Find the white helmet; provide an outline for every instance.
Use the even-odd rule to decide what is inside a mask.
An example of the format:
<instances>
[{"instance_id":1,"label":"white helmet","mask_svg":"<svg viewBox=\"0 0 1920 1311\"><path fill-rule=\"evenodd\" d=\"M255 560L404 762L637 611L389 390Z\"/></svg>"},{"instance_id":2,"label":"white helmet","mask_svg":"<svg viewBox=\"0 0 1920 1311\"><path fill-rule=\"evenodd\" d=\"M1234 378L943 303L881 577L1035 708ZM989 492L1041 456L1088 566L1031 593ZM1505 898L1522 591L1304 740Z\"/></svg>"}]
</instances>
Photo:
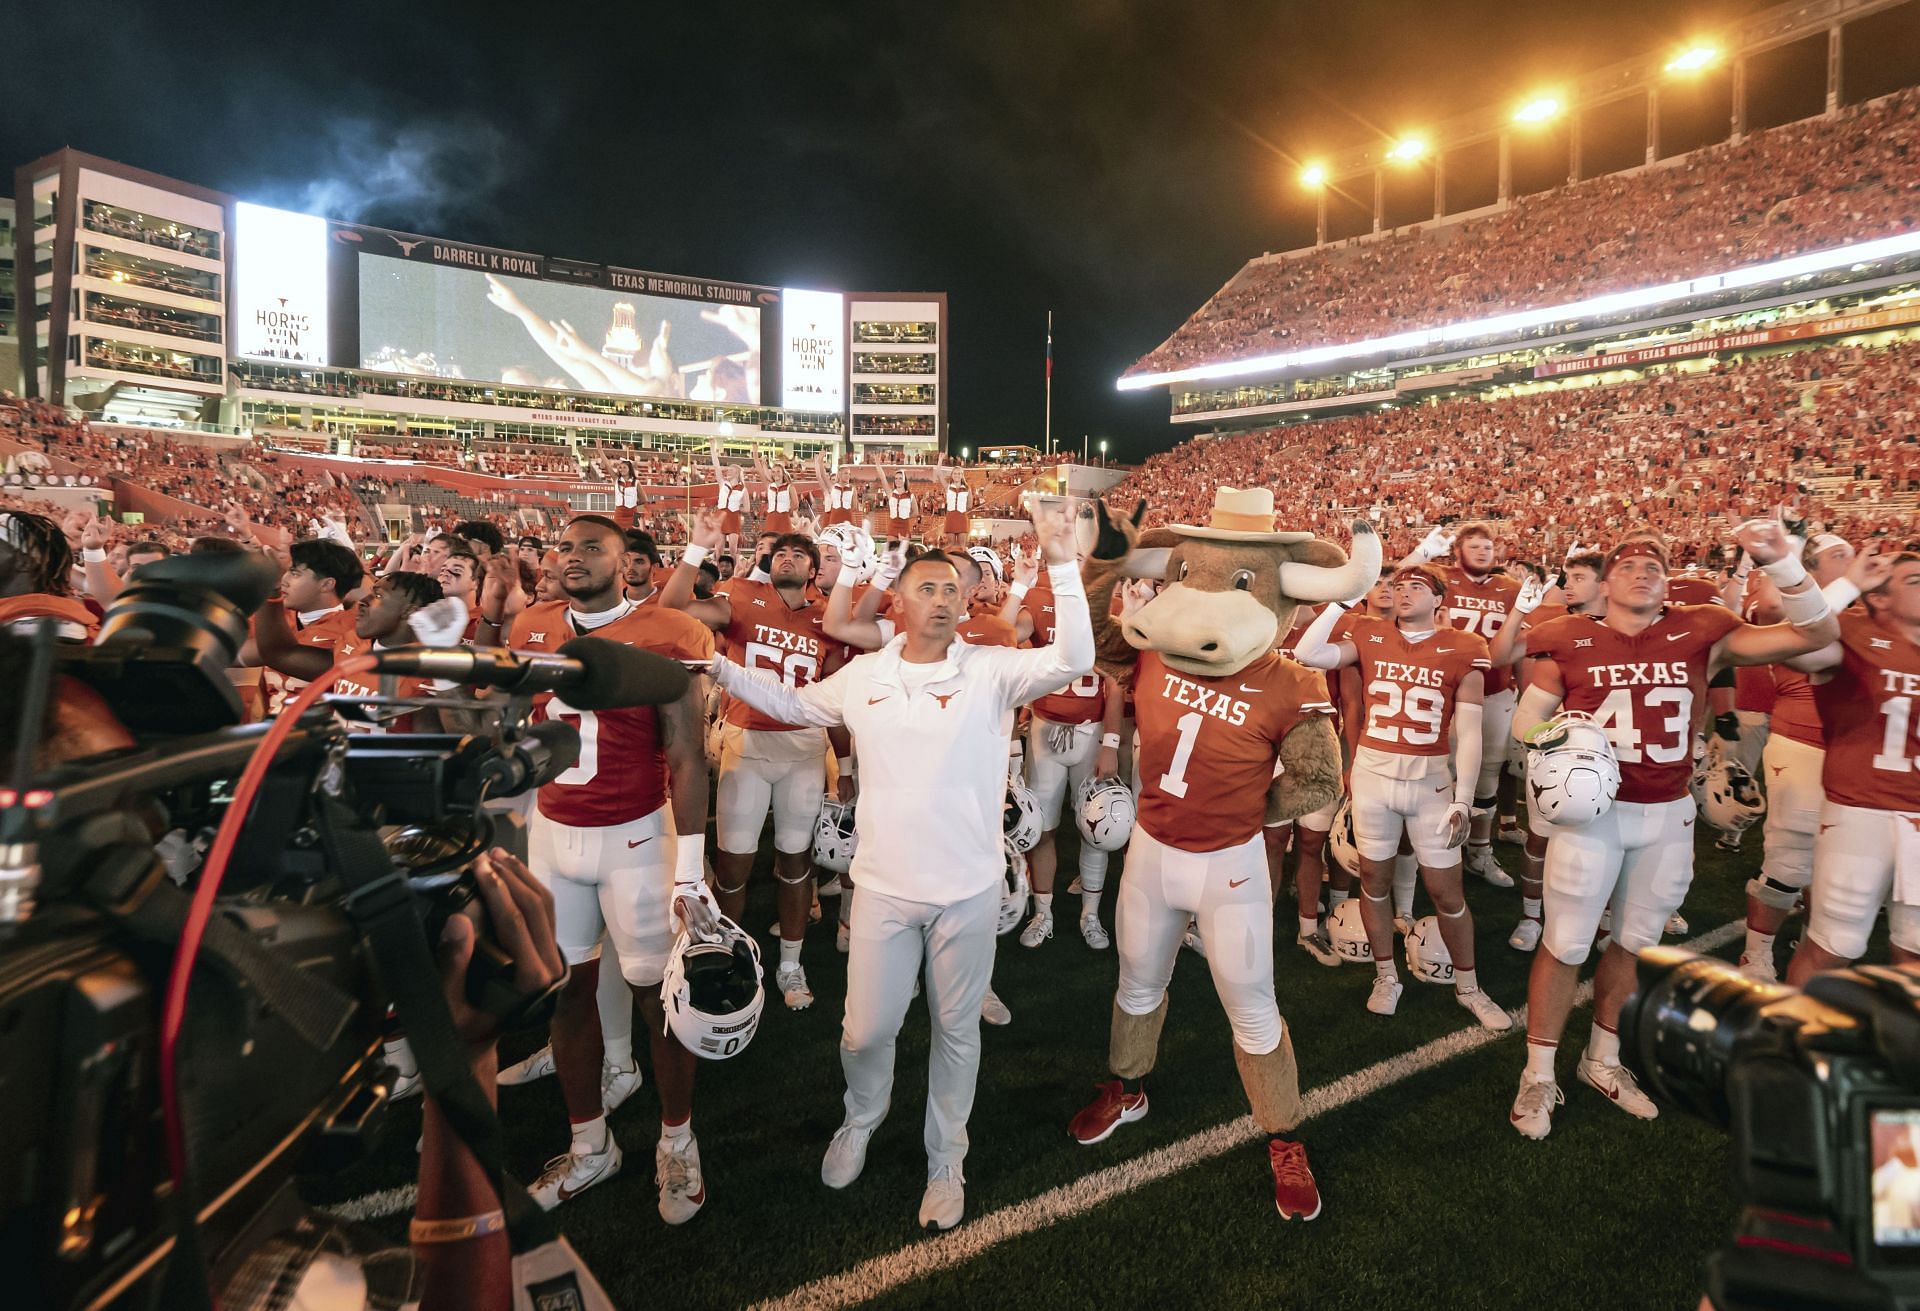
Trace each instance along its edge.
<instances>
[{"instance_id":1,"label":"white helmet","mask_svg":"<svg viewBox=\"0 0 1920 1311\"><path fill-rule=\"evenodd\" d=\"M967 554L997 581L1005 580L1005 567L1000 555L994 548L984 545L974 545L967 548Z\"/></svg>"},{"instance_id":2,"label":"white helmet","mask_svg":"<svg viewBox=\"0 0 1920 1311\"><path fill-rule=\"evenodd\" d=\"M1429 915L1417 920L1404 940L1409 971L1417 978L1432 984L1452 984L1455 980L1455 973L1450 954L1442 937L1437 917Z\"/></svg>"},{"instance_id":3,"label":"white helmet","mask_svg":"<svg viewBox=\"0 0 1920 1311\"><path fill-rule=\"evenodd\" d=\"M1334 952L1344 961L1368 963L1374 959L1363 921L1358 897L1349 897L1336 907L1328 918L1327 931Z\"/></svg>"},{"instance_id":4,"label":"white helmet","mask_svg":"<svg viewBox=\"0 0 1920 1311\"><path fill-rule=\"evenodd\" d=\"M1007 865L1002 899L999 908L996 933L1003 936L1019 926L1026 913L1030 891L1026 855L1015 848L1010 839L1003 842Z\"/></svg>"},{"instance_id":5,"label":"white helmet","mask_svg":"<svg viewBox=\"0 0 1920 1311\"><path fill-rule=\"evenodd\" d=\"M755 1033L764 1003L761 959L757 944L730 920L716 916L717 940L697 939L684 930L677 936L666 962L661 990L667 1028L684 1048L702 1058L725 1059L743 1050Z\"/></svg>"},{"instance_id":6,"label":"white helmet","mask_svg":"<svg viewBox=\"0 0 1920 1311\"><path fill-rule=\"evenodd\" d=\"M1704 770L1696 772L1693 791L1702 815L1709 824L1727 834L1739 835L1766 815L1767 802L1753 776L1741 763L1721 753Z\"/></svg>"},{"instance_id":7,"label":"white helmet","mask_svg":"<svg viewBox=\"0 0 1920 1311\"><path fill-rule=\"evenodd\" d=\"M1529 732L1526 777L1530 807L1550 824L1579 825L1591 822L1608 812L1618 792L1620 781L1619 765L1611 744L1597 724L1582 712L1564 711Z\"/></svg>"},{"instance_id":8,"label":"white helmet","mask_svg":"<svg viewBox=\"0 0 1920 1311\"><path fill-rule=\"evenodd\" d=\"M1042 831L1038 802L1032 790L1016 777L1010 777L1003 812L1003 831L1007 842L1022 854L1030 851L1037 843Z\"/></svg>"},{"instance_id":9,"label":"white helmet","mask_svg":"<svg viewBox=\"0 0 1920 1311\"><path fill-rule=\"evenodd\" d=\"M1130 788L1119 777L1089 777L1081 788L1076 811L1076 820L1083 838L1092 848L1104 852L1117 852L1128 843L1135 821L1135 802Z\"/></svg>"},{"instance_id":10,"label":"white helmet","mask_svg":"<svg viewBox=\"0 0 1920 1311\"><path fill-rule=\"evenodd\" d=\"M830 797L825 799L815 824L812 851L813 862L821 868L837 874L848 874L857 848L854 805Z\"/></svg>"},{"instance_id":11,"label":"white helmet","mask_svg":"<svg viewBox=\"0 0 1920 1311\"><path fill-rule=\"evenodd\" d=\"M1361 870L1353 824L1351 798L1343 798L1334 818L1325 848L1335 863L1350 874L1357 876Z\"/></svg>"},{"instance_id":12,"label":"white helmet","mask_svg":"<svg viewBox=\"0 0 1920 1311\"><path fill-rule=\"evenodd\" d=\"M828 526L819 533L816 542L833 545L839 552L843 568L854 570L856 574L870 567L875 561L875 546L871 536L864 528L851 524L843 523Z\"/></svg>"}]
</instances>

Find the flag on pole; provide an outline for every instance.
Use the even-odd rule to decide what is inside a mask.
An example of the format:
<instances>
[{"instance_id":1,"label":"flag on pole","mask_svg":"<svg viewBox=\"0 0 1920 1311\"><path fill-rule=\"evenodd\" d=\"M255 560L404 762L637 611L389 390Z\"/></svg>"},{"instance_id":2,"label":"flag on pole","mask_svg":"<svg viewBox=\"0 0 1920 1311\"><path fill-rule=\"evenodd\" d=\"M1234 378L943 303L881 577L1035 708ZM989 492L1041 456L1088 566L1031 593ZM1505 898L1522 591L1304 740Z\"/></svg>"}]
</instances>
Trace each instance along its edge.
<instances>
[{"instance_id":1,"label":"flag on pole","mask_svg":"<svg viewBox=\"0 0 1920 1311\"><path fill-rule=\"evenodd\" d=\"M1052 323L1051 311L1049 311L1047 321L1045 375L1046 379L1050 381L1053 369L1052 342L1051 322Z\"/></svg>"}]
</instances>

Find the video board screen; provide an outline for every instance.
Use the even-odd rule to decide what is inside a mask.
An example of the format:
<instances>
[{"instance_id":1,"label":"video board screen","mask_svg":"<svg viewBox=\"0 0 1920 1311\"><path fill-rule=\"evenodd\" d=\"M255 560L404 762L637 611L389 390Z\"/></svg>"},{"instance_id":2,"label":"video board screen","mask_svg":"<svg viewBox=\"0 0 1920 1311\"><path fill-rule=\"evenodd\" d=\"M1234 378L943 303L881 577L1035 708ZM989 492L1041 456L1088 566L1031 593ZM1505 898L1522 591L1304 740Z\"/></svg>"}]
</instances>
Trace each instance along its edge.
<instances>
[{"instance_id":1,"label":"video board screen","mask_svg":"<svg viewBox=\"0 0 1920 1311\"><path fill-rule=\"evenodd\" d=\"M242 202L235 205L232 337L236 354L248 358L300 364L327 364L328 320L328 245L325 219Z\"/></svg>"},{"instance_id":2,"label":"video board screen","mask_svg":"<svg viewBox=\"0 0 1920 1311\"><path fill-rule=\"evenodd\" d=\"M761 403L762 311L756 306L657 296L386 256L363 251L357 261L359 367L374 371L577 391L750 404Z\"/></svg>"}]
</instances>

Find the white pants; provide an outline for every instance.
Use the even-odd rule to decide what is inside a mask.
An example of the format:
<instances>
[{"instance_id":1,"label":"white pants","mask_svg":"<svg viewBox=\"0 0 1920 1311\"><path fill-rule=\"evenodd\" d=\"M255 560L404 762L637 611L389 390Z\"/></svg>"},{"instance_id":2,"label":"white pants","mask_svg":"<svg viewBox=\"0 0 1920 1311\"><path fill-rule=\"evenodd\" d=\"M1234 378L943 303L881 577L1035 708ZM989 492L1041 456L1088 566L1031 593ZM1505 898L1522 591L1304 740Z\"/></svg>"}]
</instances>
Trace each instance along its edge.
<instances>
[{"instance_id":1,"label":"white pants","mask_svg":"<svg viewBox=\"0 0 1920 1311\"><path fill-rule=\"evenodd\" d=\"M1357 753L1349 781L1356 848L1364 859L1388 862L1397 854L1403 832L1410 839L1417 861L1428 869L1443 869L1461 862L1460 849L1446 845L1448 819L1455 789L1450 758L1444 755L1426 756L1398 755L1363 746Z\"/></svg>"},{"instance_id":2,"label":"white pants","mask_svg":"<svg viewBox=\"0 0 1920 1311\"><path fill-rule=\"evenodd\" d=\"M1732 756L1758 779L1760 775L1766 745L1771 739L1770 718L1766 713L1751 711L1735 711L1741 733L1738 742L1733 744Z\"/></svg>"},{"instance_id":3,"label":"white pants","mask_svg":"<svg viewBox=\"0 0 1920 1311\"><path fill-rule=\"evenodd\" d=\"M961 902L940 906L888 897L863 886L853 899L847 972L847 997L840 1051L846 1081L846 1124L871 1131L887 1114L893 1085L896 1040L910 1002L914 977L925 967L924 985L932 1026L924 1136L930 1170L961 1163L968 1149L967 1124L974 1098L980 1057L980 1010L992 973L1001 890L997 885Z\"/></svg>"},{"instance_id":4,"label":"white pants","mask_svg":"<svg viewBox=\"0 0 1920 1311\"><path fill-rule=\"evenodd\" d=\"M1907 951L1920 952L1920 891L1902 897L1902 882L1920 885L1913 863L1920 860L1920 840L1914 832L1920 814L1846 806L1831 801L1823 803L1815 846L1809 934L1818 945L1834 955L1853 961L1864 954L1879 908L1889 900L1890 940Z\"/></svg>"},{"instance_id":5,"label":"white pants","mask_svg":"<svg viewBox=\"0 0 1920 1311\"><path fill-rule=\"evenodd\" d=\"M585 828L560 825L535 809L529 823L529 868L554 897L556 940L569 966L598 958L603 932L614 945L622 974L632 985L658 986L675 935L671 913L674 836L667 821L671 809L665 805L643 817L622 825Z\"/></svg>"},{"instance_id":6,"label":"white pants","mask_svg":"<svg viewBox=\"0 0 1920 1311\"><path fill-rule=\"evenodd\" d=\"M1476 800L1495 797L1511 739L1510 730L1517 699L1514 691L1509 689L1483 698L1481 726L1482 748L1475 792Z\"/></svg>"},{"instance_id":7,"label":"white pants","mask_svg":"<svg viewBox=\"0 0 1920 1311\"><path fill-rule=\"evenodd\" d=\"M775 851L791 854L809 851L824 795L820 730L749 731L730 724L723 727L716 804L716 840L720 851L743 855L757 853L768 810L773 810Z\"/></svg>"},{"instance_id":8,"label":"white pants","mask_svg":"<svg viewBox=\"0 0 1920 1311\"><path fill-rule=\"evenodd\" d=\"M1555 826L1545 856L1543 900L1544 924L1542 946L1563 964L1578 965L1586 959L1603 913L1611 906L1613 940L1632 954L1658 942L1668 919L1681 906L1693 877L1696 806L1691 797L1660 803L1614 802L1606 814L1583 826Z\"/></svg>"},{"instance_id":9,"label":"white pants","mask_svg":"<svg viewBox=\"0 0 1920 1311\"><path fill-rule=\"evenodd\" d=\"M1062 815L1067 806L1077 806L1081 787L1093 776L1104 728L1100 721L1072 725L1057 723L1034 713L1029 724L1025 778L1037 801L1043 831L1055 831L1065 822L1070 828L1075 821ZM1109 855L1083 842L1079 850L1078 866L1083 888L1092 893L1103 890ZM1049 738L1062 745L1050 745Z\"/></svg>"},{"instance_id":10,"label":"white pants","mask_svg":"<svg viewBox=\"0 0 1920 1311\"><path fill-rule=\"evenodd\" d=\"M1155 1012L1164 998L1190 916L1197 920L1214 986L1226 1010L1236 1045L1250 1055L1264 1055L1279 1046L1283 1028L1274 993L1273 913L1263 837L1258 834L1240 845L1201 854L1164 845L1137 822L1117 901L1116 932L1120 970L1116 1001L1120 1010L1136 1016Z\"/></svg>"},{"instance_id":11,"label":"white pants","mask_svg":"<svg viewBox=\"0 0 1920 1311\"><path fill-rule=\"evenodd\" d=\"M1821 780L1825 751L1784 736L1767 736L1760 762L1767 799L1767 810L1764 820L1764 851L1760 876L1781 887L1795 890L1807 888L1813 876L1815 838L1825 797ZM1751 731L1742 727L1742 746Z\"/></svg>"}]
</instances>

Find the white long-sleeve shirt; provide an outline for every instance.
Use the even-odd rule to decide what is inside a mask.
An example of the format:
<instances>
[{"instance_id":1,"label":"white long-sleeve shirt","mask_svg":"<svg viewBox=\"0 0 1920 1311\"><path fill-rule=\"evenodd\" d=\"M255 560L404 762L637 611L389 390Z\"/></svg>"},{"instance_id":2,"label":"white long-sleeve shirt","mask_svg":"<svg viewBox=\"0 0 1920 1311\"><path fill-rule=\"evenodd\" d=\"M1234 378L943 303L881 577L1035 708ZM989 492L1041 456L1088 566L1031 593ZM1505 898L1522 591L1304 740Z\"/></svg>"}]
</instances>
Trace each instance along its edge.
<instances>
[{"instance_id":1,"label":"white long-sleeve shirt","mask_svg":"<svg viewBox=\"0 0 1920 1311\"><path fill-rule=\"evenodd\" d=\"M907 666L912 678L902 678L903 634L878 651L858 656L830 677L797 689L724 659L714 660L714 677L727 692L781 722L824 727L846 725L857 739L861 785L856 811L857 846L851 872L855 885L895 898L945 906L979 894L1000 880L1005 870L1002 815L1006 789L1012 709L1037 697L1060 689L1092 670L1095 652L1087 602L1076 564L1050 566L1057 630L1053 644L1032 650L970 645L956 637L938 664Z\"/></svg>"}]
</instances>

